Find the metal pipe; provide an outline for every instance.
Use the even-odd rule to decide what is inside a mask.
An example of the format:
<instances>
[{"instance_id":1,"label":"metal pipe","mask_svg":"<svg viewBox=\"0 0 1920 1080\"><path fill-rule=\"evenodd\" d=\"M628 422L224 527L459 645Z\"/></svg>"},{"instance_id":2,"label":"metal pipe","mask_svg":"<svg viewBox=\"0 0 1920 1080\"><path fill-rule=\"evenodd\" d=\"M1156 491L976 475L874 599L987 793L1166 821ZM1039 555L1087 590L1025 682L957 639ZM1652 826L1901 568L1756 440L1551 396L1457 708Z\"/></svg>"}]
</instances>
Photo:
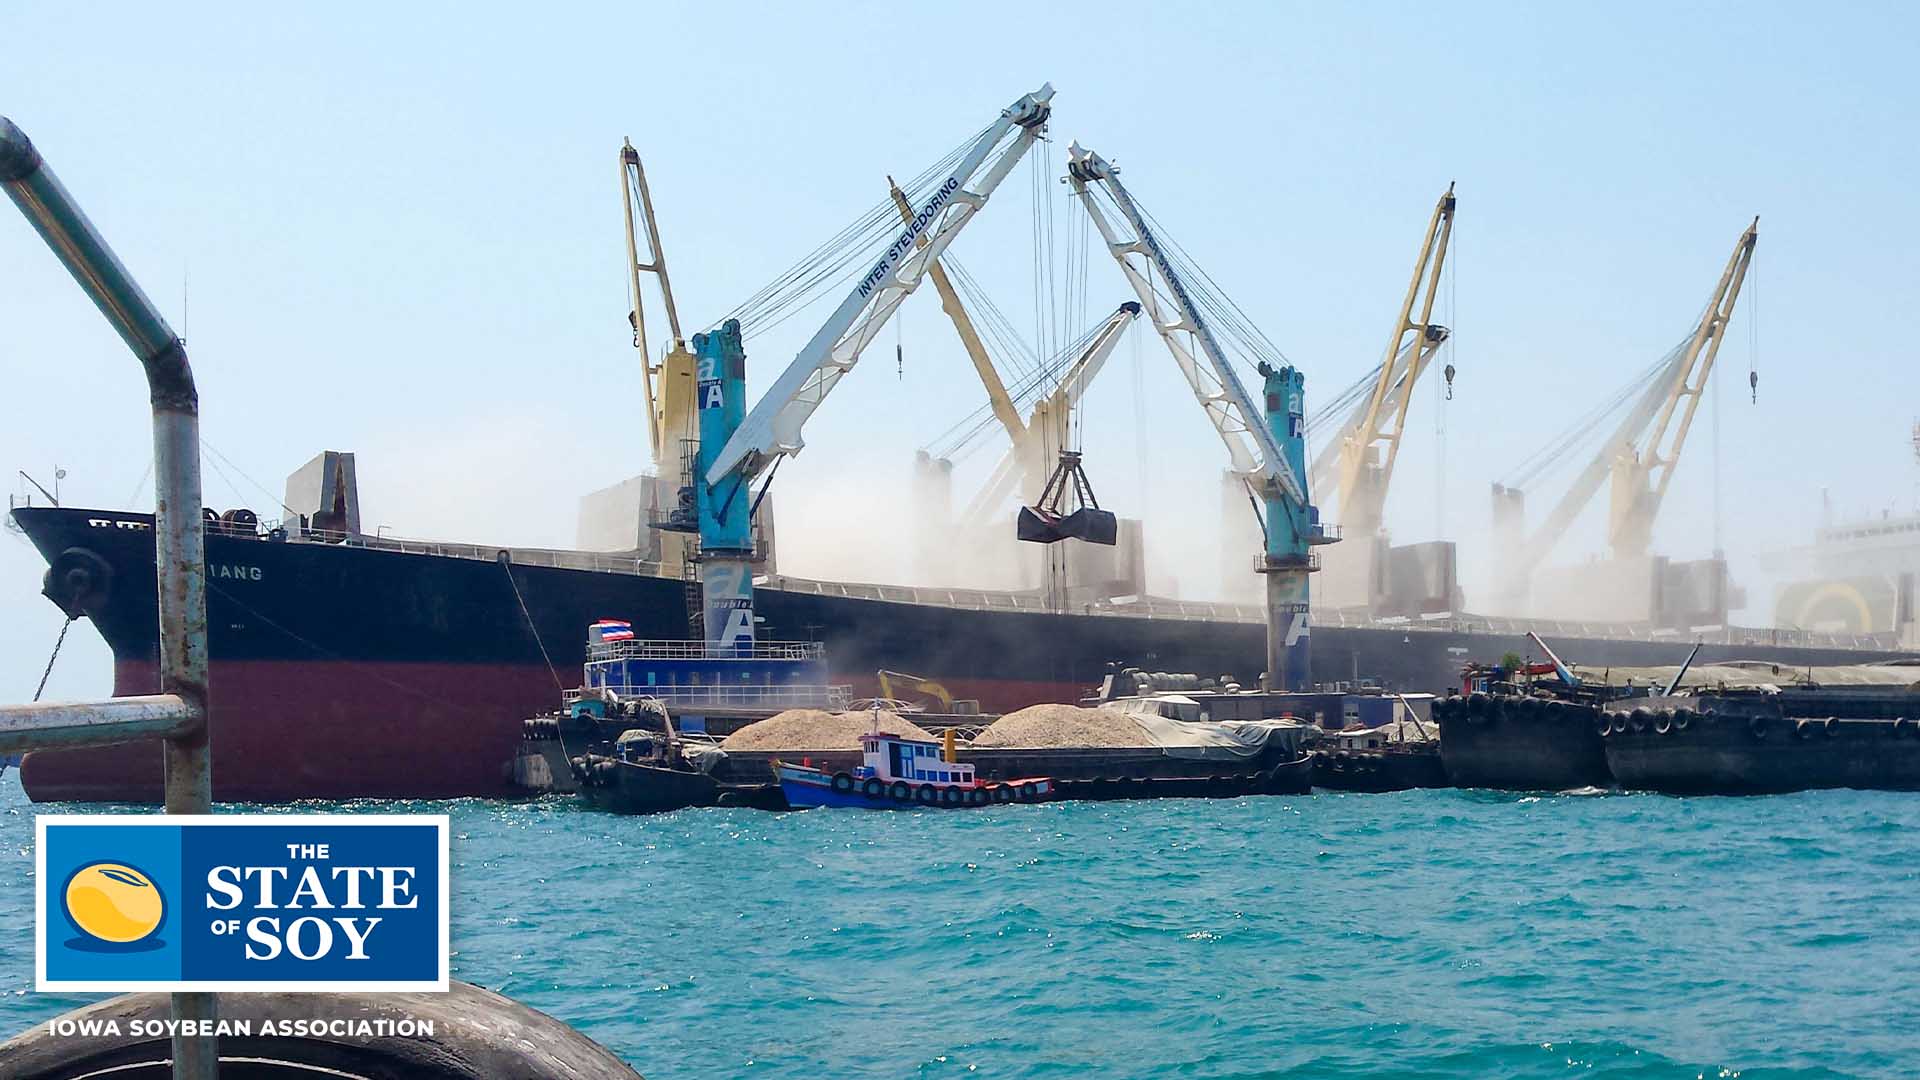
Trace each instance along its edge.
<instances>
[{"instance_id":1,"label":"metal pipe","mask_svg":"<svg viewBox=\"0 0 1920 1080\"><path fill-rule=\"evenodd\" d=\"M12 121L0 116L0 185L139 359L147 376L154 419L155 534L159 608L161 696L178 705L164 743L166 812L176 814L207 813L211 808L211 768L207 729L207 633L197 392L183 343L47 166L27 136ZM175 1036L172 1041L174 1080L213 1080L219 1071L216 1038ZM22 733L36 719L49 723L27 745L44 735L48 745L94 711L125 707L97 705L16 717ZM173 994L172 1007L176 1019L210 1021L216 1017L216 1000L212 994Z\"/></svg>"},{"instance_id":2,"label":"metal pipe","mask_svg":"<svg viewBox=\"0 0 1920 1080\"><path fill-rule=\"evenodd\" d=\"M153 695L110 699L106 701L0 706L0 753L43 748L93 746L171 737L195 729L200 719L198 711L177 695Z\"/></svg>"}]
</instances>

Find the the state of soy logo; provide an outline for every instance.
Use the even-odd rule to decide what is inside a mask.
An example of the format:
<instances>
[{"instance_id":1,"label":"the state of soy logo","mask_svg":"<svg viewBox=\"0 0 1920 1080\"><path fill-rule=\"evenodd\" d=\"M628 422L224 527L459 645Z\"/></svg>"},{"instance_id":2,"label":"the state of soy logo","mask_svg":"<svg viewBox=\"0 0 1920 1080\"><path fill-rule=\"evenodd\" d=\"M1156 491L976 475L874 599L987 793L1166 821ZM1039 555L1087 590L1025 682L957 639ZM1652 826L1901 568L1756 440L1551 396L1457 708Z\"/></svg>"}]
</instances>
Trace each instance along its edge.
<instances>
[{"instance_id":1,"label":"the state of soy logo","mask_svg":"<svg viewBox=\"0 0 1920 1080\"><path fill-rule=\"evenodd\" d=\"M447 990L449 974L448 824L446 816L274 815L163 816L158 814L45 816L37 820L37 988L43 991L312 991Z\"/></svg>"}]
</instances>

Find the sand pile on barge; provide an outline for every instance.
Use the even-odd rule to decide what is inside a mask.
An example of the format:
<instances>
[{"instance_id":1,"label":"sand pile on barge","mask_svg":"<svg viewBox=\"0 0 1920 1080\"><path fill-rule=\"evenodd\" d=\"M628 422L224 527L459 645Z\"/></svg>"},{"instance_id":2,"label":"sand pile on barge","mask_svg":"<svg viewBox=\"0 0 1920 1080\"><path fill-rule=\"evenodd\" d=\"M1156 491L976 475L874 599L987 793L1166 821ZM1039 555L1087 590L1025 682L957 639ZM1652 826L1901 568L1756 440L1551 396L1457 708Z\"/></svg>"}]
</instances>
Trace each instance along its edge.
<instances>
[{"instance_id":1,"label":"sand pile on barge","mask_svg":"<svg viewBox=\"0 0 1920 1080\"><path fill-rule=\"evenodd\" d=\"M1010 747L1033 748L1088 747L1149 747L1155 745L1136 721L1126 713L1104 708L1087 708L1064 704L1039 704L1008 713L984 729L971 745L983 748Z\"/></svg>"},{"instance_id":2,"label":"sand pile on barge","mask_svg":"<svg viewBox=\"0 0 1920 1080\"><path fill-rule=\"evenodd\" d=\"M725 738L720 745L725 750L815 750L859 749L861 736L874 728L874 715L870 710L837 714L817 709L789 709L743 727ZM880 711L878 727L882 732L916 740L937 741L935 736L892 712Z\"/></svg>"}]
</instances>

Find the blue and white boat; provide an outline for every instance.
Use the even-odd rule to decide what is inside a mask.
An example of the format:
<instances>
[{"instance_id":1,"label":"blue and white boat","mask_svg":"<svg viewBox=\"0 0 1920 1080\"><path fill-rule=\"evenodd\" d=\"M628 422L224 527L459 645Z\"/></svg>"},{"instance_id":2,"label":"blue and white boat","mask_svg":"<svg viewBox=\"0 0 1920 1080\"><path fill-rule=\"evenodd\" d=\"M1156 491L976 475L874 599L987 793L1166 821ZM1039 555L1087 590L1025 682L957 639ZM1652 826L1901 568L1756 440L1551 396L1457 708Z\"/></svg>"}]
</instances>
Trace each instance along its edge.
<instances>
[{"instance_id":1,"label":"blue and white boat","mask_svg":"<svg viewBox=\"0 0 1920 1080\"><path fill-rule=\"evenodd\" d=\"M965 808L1001 803L1031 803L1055 798L1059 789L1050 778L1039 777L992 781L979 781L972 764L955 761L951 739L945 744L909 739L875 730L861 736L863 763L850 771L830 772L809 766L775 763L783 794L791 808L848 807L876 809Z\"/></svg>"}]
</instances>

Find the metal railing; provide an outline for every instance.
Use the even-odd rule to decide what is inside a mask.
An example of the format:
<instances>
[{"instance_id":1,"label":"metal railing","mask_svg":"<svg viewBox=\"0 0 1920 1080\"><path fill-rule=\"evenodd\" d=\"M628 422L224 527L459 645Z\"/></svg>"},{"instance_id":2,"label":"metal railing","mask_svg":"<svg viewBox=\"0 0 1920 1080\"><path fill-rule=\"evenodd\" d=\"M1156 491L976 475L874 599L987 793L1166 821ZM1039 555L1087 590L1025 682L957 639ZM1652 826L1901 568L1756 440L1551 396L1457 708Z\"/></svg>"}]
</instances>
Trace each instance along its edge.
<instances>
[{"instance_id":1,"label":"metal railing","mask_svg":"<svg viewBox=\"0 0 1920 1080\"><path fill-rule=\"evenodd\" d=\"M602 689L610 691L622 698L652 699L675 709L710 707L769 708L779 710L793 708L814 708L838 712L848 711L852 700L850 686L813 684L793 685L767 684L717 684L642 685L594 687L564 695L570 701L591 697Z\"/></svg>"},{"instance_id":2,"label":"metal railing","mask_svg":"<svg viewBox=\"0 0 1920 1080\"><path fill-rule=\"evenodd\" d=\"M143 364L150 392L154 429L155 530L160 642L160 694L100 701L0 707L0 753L164 739L165 812L172 814L203 814L211 810L211 760L207 731L207 634L197 393L184 346L17 126L0 116L0 180L9 196ZM174 1080L213 1080L220 1070L215 1036L174 1034L171 1041ZM174 993L171 998L172 1018L212 1030L217 1000L211 993Z\"/></svg>"},{"instance_id":3,"label":"metal railing","mask_svg":"<svg viewBox=\"0 0 1920 1080\"><path fill-rule=\"evenodd\" d=\"M677 639L629 639L589 645L588 661L631 659L681 659L737 661L754 660L816 660L825 658L825 646L819 642L764 641L755 643L750 650L745 651L733 646L722 646L706 642Z\"/></svg>"}]
</instances>

